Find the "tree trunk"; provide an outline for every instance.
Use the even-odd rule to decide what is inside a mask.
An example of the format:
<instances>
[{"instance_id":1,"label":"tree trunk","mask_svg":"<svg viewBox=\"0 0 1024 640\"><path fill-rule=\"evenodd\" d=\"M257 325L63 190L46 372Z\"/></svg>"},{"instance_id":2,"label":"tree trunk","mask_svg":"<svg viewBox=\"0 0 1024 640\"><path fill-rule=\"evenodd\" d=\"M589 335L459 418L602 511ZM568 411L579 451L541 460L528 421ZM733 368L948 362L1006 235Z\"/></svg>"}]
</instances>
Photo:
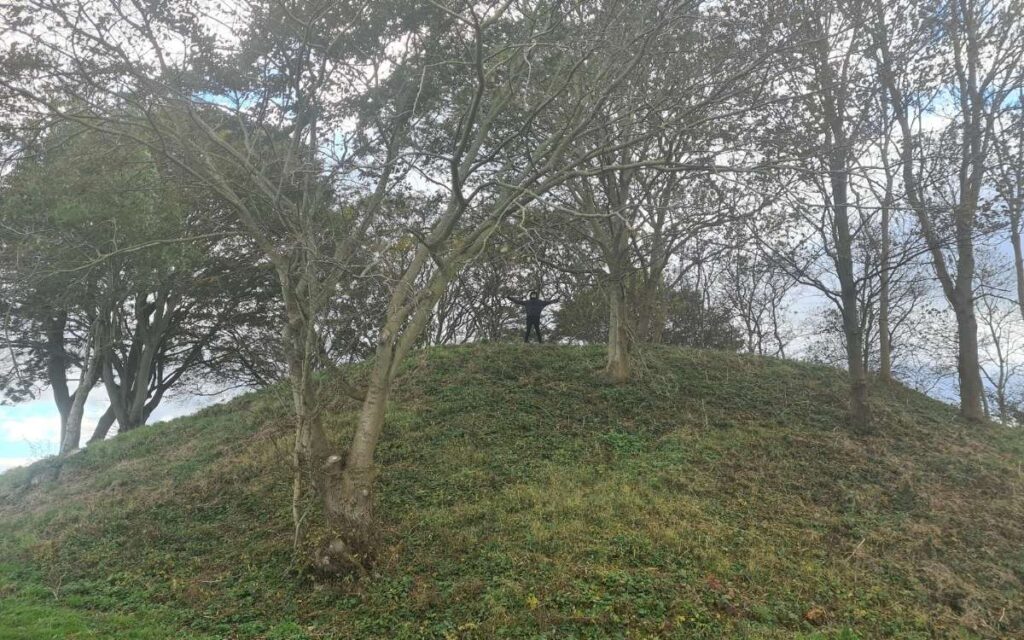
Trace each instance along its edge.
<instances>
[{"instance_id":1,"label":"tree trunk","mask_svg":"<svg viewBox=\"0 0 1024 640\"><path fill-rule=\"evenodd\" d=\"M640 342L651 342L651 337L653 325L653 301L648 290L648 284L640 285L638 296L639 298L636 305L636 317L635 321L636 331L636 339Z\"/></svg>"},{"instance_id":2,"label":"tree trunk","mask_svg":"<svg viewBox=\"0 0 1024 640\"><path fill-rule=\"evenodd\" d=\"M890 265L890 214L887 195L881 211L881 235L880 278L879 307L879 347L880 355L879 376L881 381L889 383L892 379L891 346L889 321Z\"/></svg>"},{"instance_id":3,"label":"tree trunk","mask_svg":"<svg viewBox=\"0 0 1024 640\"><path fill-rule=\"evenodd\" d=\"M850 379L850 416L852 429L859 433L871 433L873 429L872 419L868 402L868 389L867 372L860 354L863 345L862 334L859 327L852 330L846 328L847 356ZM844 325L848 324L844 319Z\"/></svg>"},{"instance_id":4,"label":"tree trunk","mask_svg":"<svg viewBox=\"0 0 1024 640\"><path fill-rule=\"evenodd\" d=\"M610 280L608 287L609 303L609 329L607 361L605 370L610 380L616 383L623 383L628 381L630 377L630 355L631 349L623 278L613 276Z\"/></svg>"},{"instance_id":5,"label":"tree trunk","mask_svg":"<svg viewBox=\"0 0 1024 640\"><path fill-rule=\"evenodd\" d=\"M127 381L122 379L119 383L115 380L111 354L106 354L103 359L102 367L102 377L104 385L110 404L108 410L112 412L119 426L119 434L130 430L128 413L124 396L126 392Z\"/></svg>"},{"instance_id":6,"label":"tree trunk","mask_svg":"<svg viewBox=\"0 0 1024 640\"><path fill-rule=\"evenodd\" d=\"M979 354L978 327L972 299L961 300L956 309L958 341L958 372L960 384L959 392L961 407L961 415L968 420L983 421L985 417L984 402L984 388L981 380ZM964 297L971 298L969 293Z\"/></svg>"},{"instance_id":7,"label":"tree trunk","mask_svg":"<svg viewBox=\"0 0 1024 640\"><path fill-rule=\"evenodd\" d=\"M161 345L169 329L179 297L161 290L153 303L140 302L136 314L136 326L132 347L134 357L130 357L124 364L127 379L121 381L121 397L123 421L119 418L119 432L126 432L144 425L148 417L147 404L150 393L150 382L157 364Z\"/></svg>"},{"instance_id":8,"label":"tree trunk","mask_svg":"<svg viewBox=\"0 0 1024 640\"><path fill-rule=\"evenodd\" d=\"M1024 317L1024 249L1022 249L1022 234L1024 234L1024 226L1021 219L1020 205L1014 205L1017 210L1011 215L1010 238L1013 251L1017 290L1017 301L1023 319Z\"/></svg>"},{"instance_id":9,"label":"tree trunk","mask_svg":"<svg viewBox=\"0 0 1024 640\"><path fill-rule=\"evenodd\" d=\"M112 406L109 406L99 419L92 435L88 441L88 444L104 440L107 436L111 427L115 420L115 414Z\"/></svg>"},{"instance_id":10,"label":"tree trunk","mask_svg":"<svg viewBox=\"0 0 1024 640\"><path fill-rule=\"evenodd\" d=\"M296 427L293 455L294 475L293 497L294 541L298 551L305 543L306 514L303 505L307 487L314 504L320 504L325 534L311 551L313 567L330 574L348 573L354 570L362 571L363 562L359 556L361 550L350 544L345 521L340 517L342 456L331 452L330 445L323 428L314 375L314 359L319 352L315 329L307 320L311 315L311 309L291 287L291 279L285 275L281 281L287 317L283 333Z\"/></svg>"},{"instance_id":11,"label":"tree trunk","mask_svg":"<svg viewBox=\"0 0 1024 640\"><path fill-rule=\"evenodd\" d=\"M426 267L430 254L426 247L421 247L393 294L385 322L380 332L371 372L356 428L344 465L339 462L330 464L332 479L336 479L339 490L328 498L326 508L341 533L329 549L335 558L354 559L358 568L363 568L372 560L376 541L376 523L374 514L376 469L374 459L375 451L384 427L388 400L398 366L422 334L430 320L431 311L454 276L467 261L479 253L489 237L489 233L481 233L472 244L457 254L431 276L426 287L417 292L413 290L413 285Z\"/></svg>"},{"instance_id":12,"label":"tree trunk","mask_svg":"<svg viewBox=\"0 0 1024 640\"><path fill-rule=\"evenodd\" d=\"M142 350L142 354L139 360L138 367L134 376L134 386L128 396L130 400L127 413L129 422L128 429L133 429L143 425L145 421L145 407L149 392L149 385L155 358L159 347L160 335L154 335L151 340L148 336Z\"/></svg>"},{"instance_id":13,"label":"tree trunk","mask_svg":"<svg viewBox=\"0 0 1024 640\"><path fill-rule=\"evenodd\" d=\"M977 207L977 192L972 192L966 203L962 203L956 208L955 218L958 262L954 289L950 302L956 314L958 343L958 374L960 385L961 415L969 421L982 421L986 418L984 386L982 382L979 349L978 326L976 315L974 291L975 258L973 240L975 214Z\"/></svg>"},{"instance_id":14,"label":"tree trunk","mask_svg":"<svg viewBox=\"0 0 1024 640\"><path fill-rule=\"evenodd\" d=\"M1000 364L1000 376L999 383L996 388L996 400L999 419L1005 424L1009 418L1009 403L1007 399L1005 377L1002 364Z\"/></svg>"},{"instance_id":15,"label":"tree trunk","mask_svg":"<svg viewBox=\"0 0 1024 640\"><path fill-rule=\"evenodd\" d=\"M663 291L662 272L652 268L652 272L642 286L640 290L641 299L637 309L636 332L635 339L650 344L661 344L663 337L666 319L666 311Z\"/></svg>"},{"instance_id":16,"label":"tree trunk","mask_svg":"<svg viewBox=\"0 0 1024 640\"><path fill-rule=\"evenodd\" d=\"M850 393L849 402L851 427L857 433L870 433L873 428L868 401L867 371L864 365L862 351L864 342L858 307L858 292L854 272L852 254L852 239L849 222L847 202L848 194L848 178L845 150L841 145L833 151L830 160L831 184L836 232L836 271L840 283L841 313L846 341L847 358L850 381Z\"/></svg>"},{"instance_id":17,"label":"tree trunk","mask_svg":"<svg viewBox=\"0 0 1024 640\"><path fill-rule=\"evenodd\" d=\"M64 347L64 334L67 318L66 314L61 314L46 321L45 327L47 362L47 377L60 418L60 443L65 441L68 415L72 404L72 400L67 381L67 359Z\"/></svg>"},{"instance_id":18,"label":"tree trunk","mask_svg":"<svg viewBox=\"0 0 1024 640\"><path fill-rule=\"evenodd\" d=\"M82 372L79 384L74 394L74 398L68 414L64 436L60 446L60 455L66 454L78 449L80 445L81 433L81 427L86 401L90 391L95 384L99 375L100 355L98 351L92 355L87 354L87 365L86 370Z\"/></svg>"},{"instance_id":19,"label":"tree trunk","mask_svg":"<svg viewBox=\"0 0 1024 640\"><path fill-rule=\"evenodd\" d=\"M340 491L337 501L330 507L344 530L345 543L364 564L371 559L376 542L376 523L374 514L376 469L374 459L375 451L384 427L388 400L397 368L428 324L431 311L454 275L476 251L470 250L463 256L450 260L446 267L434 273L419 297L410 288L425 267L429 253L421 247L398 287L398 293L392 298L385 324L381 330L372 368L355 433L343 468L339 468ZM418 298L408 306L406 296ZM477 242L486 242L486 237Z\"/></svg>"},{"instance_id":20,"label":"tree trunk","mask_svg":"<svg viewBox=\"0 0 1024 640\"><path fill-rule=\"evenodd\" d=\"M969 60L972 72L968 77L960 75L961 115L965 120L960 160L960 201L953 212L958 255L955 280L948 267L942 241L925 200L918 175L913 170L917 160L914 134L909 116L906 96L896 82L895 67L888 45L885 26L882 22L879 27L881 45L878 49L880 78L890 97L901 135L900 144L904 190L918 221L932 260L932 264L945 296L957 315L958 349L958 370L960 387L961 415L968 420L984 419L983 395L978 350L977 325L974 313L973 290L974 269L973 238L978 200L984 176L986 153L981 152L992 121L982 114L982 93L974 83L978 59ZM876 3L881 15L884 3Z\"/></svg>"},{"instance_id":21,"label":"tree trunk","mask_svg":"<svg viewBox=\"0 0 1024 640\"><path fill-rule=\"evenodd\" d=\"M638 341L650 344L660 344L663 336L664 322L664 308L662 290L662 269L653 264L646 275L638 285L638 298L636 306L636 330L634 338Z\"/></svg>"},{"instance_id":22,"label":"tree trunk","mask_svg":"<svg viewBox=\"0 0 1024 640\"><path fill-rule=\"evenodd\" d=\"M340 500L334 507L337 511L339 520L344 524L346 542L364 558L369 557L375 544L376 528L374 513L374 485L376 473L374 459L375 450L384 426L388 400L390 393L390 371L395 363L392 349L385 348L378 351L367 393L362 405L356 429L341 477Z\"/></svg>"}]
</instances>

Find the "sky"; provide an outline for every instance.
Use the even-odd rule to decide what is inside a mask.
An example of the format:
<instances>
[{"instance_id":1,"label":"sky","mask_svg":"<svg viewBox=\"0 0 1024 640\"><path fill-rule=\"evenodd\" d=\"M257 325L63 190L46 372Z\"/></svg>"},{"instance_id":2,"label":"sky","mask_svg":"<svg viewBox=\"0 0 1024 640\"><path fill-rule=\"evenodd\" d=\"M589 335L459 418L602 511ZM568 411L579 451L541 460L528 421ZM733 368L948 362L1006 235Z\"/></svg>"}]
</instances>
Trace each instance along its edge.
<instances>
[{"instance_id":1,"label":"sky","mask_svg":"<svg viewBox=\"0 0 1024 640\"><path fill-rule=\"evenodd\" d=\"M48 389L34 400L11 406L0 405L0 473L8 469L24 465L57 452L59 443L59 416ZM151 417L149 424L192 413L205 406L226 400L230 394L222 394L218 396L202 396L174 397L164 400ZM107 407L107 398L100 388L91 393L87 402L83 424L82 443L86 442L91 435L97 420Z\"/></svg>"},{"instance_id":2,"label":"sky","mask_svg":"<svg viewBox=\"0 0 1024 640\"><path fill-rule=\"evenodd\" d=\"M55 452L59 433L59 426L52 416L52 406L48 406L43 399L14 406L0 406L0 471L26 464L41 456ZM90 422L94 422L95 418L90 416Z\"/></svg>"}]
</instances>

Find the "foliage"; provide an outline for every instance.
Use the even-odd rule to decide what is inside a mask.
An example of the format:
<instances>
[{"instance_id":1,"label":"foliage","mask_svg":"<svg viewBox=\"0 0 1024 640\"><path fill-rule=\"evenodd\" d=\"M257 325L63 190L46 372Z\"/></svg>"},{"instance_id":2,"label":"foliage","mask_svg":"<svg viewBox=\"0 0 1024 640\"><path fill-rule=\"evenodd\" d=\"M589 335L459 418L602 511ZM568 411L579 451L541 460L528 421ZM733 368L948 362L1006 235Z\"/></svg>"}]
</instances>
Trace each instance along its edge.
<instances>
[{"instance_id":1,"label":"foliage","mask_svg":"<svg viewBox=\"0 0 1024 640\"><path fill-rule=\"evenodd\" d=\"M678 288L662 292L665 313L664 326L660 334L664 344L699 348L737 350L742 344L739 331L732 323L733 312L727 308L708 304L701 294L689 288ZM571 299L563 303L556 313L557 327L555 337L592 343L603 343L608 337L608 300L604 289L587 289L575 293Z\"/></svg>"},{"instance_id":2,"label":"foliage","mask_svg":"<svg viewBox=\"0 0 1024 640\"><path fill-rule=\"evenodd\" d=\"M101 310L119 303L138 290L154 287L161 274L183 253L181 247L157 246L127 258L103 259L121 248L179 236L185 212L178 199L161 185L154 166L143 149L102 135L63 125L52 132L4 179L0 211L0 285L4 292L4 316L17 327L5 332L6 351L12 355L11 370L0 376L4 395L16 401L34 393L46 379L45 323L51 318L65 316L70 324L63 348L67 357L81 367L91 325Z\"/></svg>"}]
</instances>

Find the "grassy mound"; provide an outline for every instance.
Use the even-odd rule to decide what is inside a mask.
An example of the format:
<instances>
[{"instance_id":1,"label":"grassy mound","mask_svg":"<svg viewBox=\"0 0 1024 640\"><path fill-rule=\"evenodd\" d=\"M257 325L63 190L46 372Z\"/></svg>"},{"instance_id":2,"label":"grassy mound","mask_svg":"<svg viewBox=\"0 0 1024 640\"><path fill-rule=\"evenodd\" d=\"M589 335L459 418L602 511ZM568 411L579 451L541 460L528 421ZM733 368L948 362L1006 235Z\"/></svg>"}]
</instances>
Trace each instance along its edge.
<instances>
[{"instance_id":1,"label":"grassy mound","mask_svg":"<svg viewBox=\"0 0 1024 640\"><path fill-rule=\"evenodd\" d=\"M844 377L832 369L770 359L668 348L645 351L636 383L616 387L600 381L603 348L494 345L423 350L409 360L400 378L379 453L379 515L385 527L381 561L373 578L356 584L299 577L291 570L287 393L275 387L175 421L148 427L87 448L61 464L49 460L0 476L0 638L722 638L1024 637L1024 435L1019 430L963 424L950 407L898 386L872 390L880 435L856 439L843 430ZM338 399L328 412L331 432L343 443L354 422L356 406Z\"/></svg>"}]
</instances>

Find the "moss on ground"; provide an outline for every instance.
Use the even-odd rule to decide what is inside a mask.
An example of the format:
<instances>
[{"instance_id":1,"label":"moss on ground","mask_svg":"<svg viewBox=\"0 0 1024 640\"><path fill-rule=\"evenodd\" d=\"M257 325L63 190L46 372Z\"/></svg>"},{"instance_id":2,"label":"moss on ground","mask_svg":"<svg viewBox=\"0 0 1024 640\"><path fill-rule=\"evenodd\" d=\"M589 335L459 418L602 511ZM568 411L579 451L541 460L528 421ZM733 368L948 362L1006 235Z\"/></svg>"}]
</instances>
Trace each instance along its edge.
<instances>
[{"instance_id":1,"label":"moss on ground","mask_svg":"<svg viewBox=\"0 0 1024 640\"><path fill-rule=\"evenodd\" d=\"M372 580L328 582L295 573L290 544L287 396L282 388L267 389L182 419L147 427L96 445L60 464L49 460L0 476L0 638L724 638L1024 638L1024 433L1001 426L963 424L950 407L897 385L872 388L878 435L854 438L843 428L845 377L836 370L792 362L714 352L661 348L643 352L637 382L615 387L600 377L603 348L479 344L414 353L403 369L380 450L381 559ZM329 426L340 447L352 430L356 407L332 391L330 377L324 381Z\"/></svg>"}]
</instances>

